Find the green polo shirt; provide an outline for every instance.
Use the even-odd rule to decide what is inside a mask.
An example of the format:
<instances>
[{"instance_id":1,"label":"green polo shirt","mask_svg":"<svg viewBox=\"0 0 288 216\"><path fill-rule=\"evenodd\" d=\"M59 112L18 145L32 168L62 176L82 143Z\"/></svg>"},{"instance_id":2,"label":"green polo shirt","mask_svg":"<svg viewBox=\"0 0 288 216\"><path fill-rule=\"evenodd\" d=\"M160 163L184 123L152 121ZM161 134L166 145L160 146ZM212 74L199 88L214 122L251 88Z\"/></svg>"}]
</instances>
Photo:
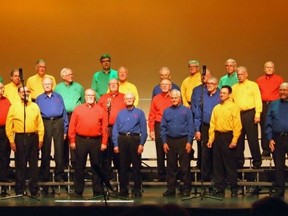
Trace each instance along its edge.
<instances>
[{"instance_id":1,"label":"green polo shirt","mask_svg":"<svg viewBox=\"0 0 288 216\"><path fill-rule=\"evenodd\" d=\"M227 85L229 85L231 88L234 84L238 83L238 80L236 71L231 75L229 77L227 73L225 76L221 77L219 82L218 86L221 90L222 86Z\"/></svg>"},{"instance_id":2,"label":"green polo shirt","mask_svg":"<svg viewBox=\"0 0 288 216\"><path fill-rule=\"evenodd\" d=\"M3 79L0 75L0 82L3 83Z\"/></svg>"},{"instance_id":3,"label":"green polo shirt","mask_svg":"<svg viewBox=\"0 0 288 216\"><path fill-rule=\"evenodd\" d=\"M74 108L79 105L83 103L84 103L84 89L81 84L78 83L73 81L70 85L66 85L65 81L58 84L57 84L54 91L60 94L62 97L64 101L65 108L67 112L68 113L69 113L73 112Z\"/></svg>"},{"instance_id":4,"label":"green polo shirt","mask_svg":"<svg viewBox=\"0 0 288 216\"><path fill-rule=\"evenodd\" d=\"M116 70L110 69L110 71L106 74L103 70L97 72L93 75L91 84L91 88L95 90L96 93L96 97L97 101L103 95L107 93L108 89L108 84L111 79L118 79L118 73Z\"/></svg>"}]
</instances>

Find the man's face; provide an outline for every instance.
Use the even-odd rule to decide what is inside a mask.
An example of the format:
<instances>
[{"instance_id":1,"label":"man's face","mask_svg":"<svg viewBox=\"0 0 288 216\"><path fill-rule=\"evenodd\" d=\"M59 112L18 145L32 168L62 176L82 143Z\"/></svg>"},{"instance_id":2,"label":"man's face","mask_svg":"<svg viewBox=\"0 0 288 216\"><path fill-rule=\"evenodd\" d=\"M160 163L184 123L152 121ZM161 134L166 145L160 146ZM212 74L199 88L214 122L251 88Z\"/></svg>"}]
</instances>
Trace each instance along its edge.
<instances>
[{"instance_id":1,"label":"man's face","mask_svg":"<svg viewBox=\"0 0 288 216\"><path fill-rule=\"evenodd\" d=\"M111 62L112 61L108 58L103 58L101 61L102 66L103 70L110 70Z\"/></svg>"},{"instance_id":2,"label":"man's face","mask_svg":"<svg viewBox=\"0 0 288 216\"><path fill-rule=\"evenodd\" d=\"M69 70L67 70L65 74L64 74L62 78L64 82L70 83L73 82L73 72Z\"/></svg>"},{"instance_id":3,"label":"man's face","mask_svg":"<svg viewBox=\"0 0 288 216\"><path fill-rule=\"evenodd\" d=\"M0 99L4 94L4 86L1 82L0 85Z\"/></svg>"},{"instance_id":4,"label":"man's face","mask_svg":"<svg viewBox=\"0 0 288 216\"><path fill-rule=\"evenodd\" d=\"M14 71L12 76L10 77L11 81L12 82L16 85L19 85L21 81L20 78L19 71Z\"/></svg>"},{"instance_id":5,"label":"man's face","mask_svg":"<svg viewBox=\"0 0 288 216\"><path fill-rule=\"evenodd\" d=\"M199 66L193 64L189 64L191 65L188 65L188 70L189 68L190 75L193 75L198 72L198 70Z\"/></svg>"},{"instance_id":6,"label":"man's face","mask_svg":"<svg viewBox=\"0 0 288 216\"><path fill-rule=\"evenodd\" d=\"M237 71L237 76L239 83L241 83L245 81L247 79L248 75L248 74L245 70L241 69Z\"/></svg>"},{"instance_id":7,"label":"man's face","mask_svg":"<svg viewBox=\"0 0 288 216\"><path fill-rule=\"evenodd\" d=\"M220 91L220 98L222 102L223 102L229 99L230 96L229 91L227 88L222 88Z\"/></svg>"},{"instance_id":8,"label":"man's face","mask_svg":"<svg viewBox=\"0 0 288 216\"><path fill-rule=\"evenodd\" d=\"M181 102L181 97L174 92L172 92L170 97L172 105L174 106L178 106Z\"/></svg>"},{"instance_id":9,"label":"man's face","mask_svg":"<svg viewBox=\"0 0 288 216\"><path fill-rule=\"evenodd\" d=\"M53 83L52 82L50 79L44 79L43 82L43 88L46 93L48 93L52 92Z\"/></svg>"},{"instance_id":10,"label":"man's face","mask_svg":"<svg viewBox=\"0 0 288 216\"><path fill-rule=\"evenodd\" d=\"M118 92L119 86L119 85L118 81L113 79L113 81L112 79L109 83L109 88L110 92L114 93L117 92Z\"/></svg>"},{"instance_id":11,"label":"man's face","mask_svg":"<svg viewBox=\"0 0 288 216\"><path fill-rule=\"evenodd\" d=\"M166 70L161 70L160 75L160 80L166 79L170 79L171 78L170 75L170 71Z\"/></svg>"},{"instance_id":12,"label":"man's face","mask_svg":"<svg viewBox=\"0 0 288 216\"><path fill-rule=\"evenodd\" d=\"M127 107L130 107L134 105L135 98L134 97L132 94L126 94L124 98L124 101Z\"/></svg>"},{"instance_id":13,"label":"man's face","mask_svg":"<svg viewBox=\"0 0 288 216\"><path fill-rule=\"evenodd\" d=\"M288 85L281 85L279 89L279 95L281 100L283 100L287 101L288 99Z\"/></svg>"},{"instance_id":14,"label":"man's face","mask_svg":"<svg viewBox=\"0 0 288 216\"><path fill-rule=\"evenodd\" d=\"M85 102L90 105L94 104L96 100L96 96L94 91L90 90L86 90L85 93Z\"/></svg>"},{"instance_id":15,"label":"man's face","mask_svg":"<svg viewBox=\"0 0 288 216\"><path fill-rule=\"evenodd\" d=\"M125 68L120 68L118 72L119 79L122 83L123 82L127 80L127 72Z\"/></svg>"},{"instance_id":16,"label":"man's face","mask_svg":"<svg viewBox=\"0 0 288 216\"><path fill-rule=\"evenodd\" d=\"M23 88L22 86L19 92L19 95L22 101L23 100L28 101L28 99L30 95L30 90L29 92L28 87Z\"/></svg>"},{"instance_id":17,"label":"man's face","mask_svg":"<svg viewBox=\"0 0 288 216\"><path fill-rule=\"evenodd\" d=\"M267 62L264 66L264 71L266 75L271 75L275 72L275 68L273 63L271 62Z\"/></svg>"},{"instance_id":18,"label":"man's face","mask_svg":"<svg viewBox=\"0 0 288 216\"><path fill-rule=\"evenodd\" d=\"M41 77L45 75L46 69L46 64L43 62L39 62L36 66L36 70L39 76L41 76Z\"/></svg>"},{"instance_id":19,"label":"man's face","mask_svg":"<svg viewBox=\"0 0 288 216\"><path fill-rule=\"evenodd\" d=\"M226 72L229 74L231 74L235 71L237 66L235 66L237 65L230 61L227 61L225 65Z\"/></svg>"},{"instance_id":20,"label":"man's face","mask_svg":"<svg viewBox=\"0 0 288 216\"><path fill-rule=\"evenodd\" d=\"M160 87L163 93L166 93L170 91L172 87L172 85L170 81L166 79L162 80L160 83Z\"/></svg>"},{"instance_id":21,"label":"man's face","mask_svg":"<svg viewBox=\"0 0 288 216\"><path fill-rule=\"evenodd\" d=\"M212 80L208 80L206 84L207 85L207 89L209 93L213 93L217 88L217 83L216 82Z\"/></svg>"}]
</instances>

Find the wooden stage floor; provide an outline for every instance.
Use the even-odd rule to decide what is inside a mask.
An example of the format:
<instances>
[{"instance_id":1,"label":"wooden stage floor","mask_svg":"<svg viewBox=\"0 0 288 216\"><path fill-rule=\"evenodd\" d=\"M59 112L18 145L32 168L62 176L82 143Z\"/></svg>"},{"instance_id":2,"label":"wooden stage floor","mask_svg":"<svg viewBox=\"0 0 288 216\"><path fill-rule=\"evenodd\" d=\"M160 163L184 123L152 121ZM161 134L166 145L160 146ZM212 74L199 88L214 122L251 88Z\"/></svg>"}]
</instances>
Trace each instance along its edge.
<instances>
[{"instance_id":1,"label":"wooden stage floor","mask_svg":"<svg viewBox=\"0 0 288 216\"><path fill-rule=\"evenodd\" d=\"M165 186L145 186L142 198L136 198L130 197L129 200L121 200L117 198L111 197L106 202L101 198L90 200L88 199L92 197L91 187L86 187L84 192L83 199L74 198L66 192L65 187L61 188L60 194L40 195L38 200L32 199L26 196L22 197L0 200L0 215L18 216L21 215L33 215L37 214L37 216L55 215L84 216L100 216L104 215L107 216L120 215L120 213L132 207L142 205L158 205L175 204L187 209L190 215L203 215L207 216L212 215L247 215L253 202L254 202L270 194L264 193L257 196L249 196L240 194L237 198L230 198L230 191L226 190L225 198L221 201L208 198L201 199L200 197L182 201L182 197L177 195L175 198L166 198L161 195L166 190ZM268 192L268 189L263 188L262 192ZM192 192L191 197L195 196ZM198 188L198 192L202 189Z\"/></svg>"}]
</instances>

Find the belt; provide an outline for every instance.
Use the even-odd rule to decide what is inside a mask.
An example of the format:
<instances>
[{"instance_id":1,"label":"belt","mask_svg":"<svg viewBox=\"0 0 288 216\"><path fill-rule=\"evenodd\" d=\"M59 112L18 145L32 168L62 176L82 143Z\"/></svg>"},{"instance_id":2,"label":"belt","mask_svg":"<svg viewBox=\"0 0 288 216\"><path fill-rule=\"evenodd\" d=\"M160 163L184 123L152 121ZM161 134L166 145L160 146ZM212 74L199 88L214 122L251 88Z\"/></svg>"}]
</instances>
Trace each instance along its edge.
<instances>
[{"instance_id":1,"label":"belt","mask_svg":"<svg viewBox=\"0 0 288 216\"><path fill-rule=\"evenodd\" d=\"M15 133L16 135L20 135L33 136L39 134L36 132L32 132L30 133Z\"/></svg>"},{"instance_id":2,"label":"belt","mask_svg":"<svg viewBox=\"0 0 288 216\"><path fill-rule=\"evenodd\" d=\"M62 118L62 116L58 116L60 117L42 117L43 120L56 120Z\"/></svg>"},{"instance_id":3,"label":"belt","mask_svg":"<svg viewBox=\"0 0 288 216\"><path fill-rule=\"evenodd\" d=\"M240 111L241 114L249 112L255 110L255 108L251 108L253 109L244 110Z\"/></svg>"},{"instance_id":4,"label":"belt","mask_svg":"<svg viewBox=\"0 0 288 216\"><path fill-rule=\"evenodd\" d=\"M167 135L168 138L173 139L179 139L187 137L187 135L176 137L172 137Z\"/></svg>"},{"instance_id":5,"label":"belt","mask_svg":"<svg viewBox=\"0 0 288 216\"><path fill-rule=\"evenodd\" d=\"M279 133L275 133L275 135L282 137L288 137L288 132L283 132Z\"/></svg>"},{"instance_id":6,"label":"belt","mask_svg":"<svg viewBox=\"0 0 288 216\"><path fill-rule=\"evenodd\" d=\"M5 129L5 125L1 126L0 127L1 129Z\"/></svg>"},{"instance_id":7,"label":"belt","mask_svg":"<svg viewBox=\"0 0 288 216\"><path fill-rule=\"evenodd\" d=\"M215 133L220 134L228 134L234 132L232 131L224 131L226 132L219 131L215 131Z\"/></svg>"},{"instance_id":8,"label":"belt","mask_svg":"<svg viewBox=\"0 0 288 216\"><path fill-rule=\"evenodd\" d=\"M77 134L78 137L85 139L97 139L103 137L101 136L85 136Z\"/></svg>"},{"instance_id":9,"label":"belt","mask_svg":"<svg viewBox=\"0 0 288 216\"><path fill-rule=\"evenodd\" d=\"M138 133L132 133L129 132L125 133L119 133L119 135L126 136L140 136L140 134Z\"/></svg>"},{"instance_id":10,"label":"belt","mask_svg":"<svg viewBox=\"0 0 288 216\"><path fill-rule=\"evenodd\" d=\"M267 105L273 102L271 101L262 101L263 104L267 104Z\"/></svg>"}]
</instances>

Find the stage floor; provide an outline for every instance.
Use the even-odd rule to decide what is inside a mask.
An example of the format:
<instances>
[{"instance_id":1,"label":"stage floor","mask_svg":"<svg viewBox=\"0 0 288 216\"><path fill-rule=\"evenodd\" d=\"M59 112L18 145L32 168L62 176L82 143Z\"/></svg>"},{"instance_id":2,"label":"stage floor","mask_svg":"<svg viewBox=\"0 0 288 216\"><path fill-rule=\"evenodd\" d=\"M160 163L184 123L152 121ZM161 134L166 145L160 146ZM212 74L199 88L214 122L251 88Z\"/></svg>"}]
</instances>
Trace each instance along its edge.
<instances>
[{"instance_id":1,"label":"stage floor","mask_svg":"<svg viewBox=\"0 0 288 216\"><path fill-rule=\"evenodd\" d=\"M0 202L0 211L2 216L5 211L9 216L22 214L41 214L41 216L52 215L67 215L71 216L75 215L79 216L79 214L87 216L90 215L115 215L119 216L119 213L124 211L128 208L140 205L157 205L176 204L188 210L191 215L224 215L247 215L253 202L268 195L269 190L263 187L262 192L267 192L257 196L239 195L238 198L230 198L230 191L226 189L225 197L222 201L204 197L202 199L198 196L194 198L195 194L191 193L191 199L183 201L181 196L177 196L174 198L166 198L161 195L166 190L165 186L147 186L143 188L144 192L142 198L137 198L129 197L129 200L122 200L111 196L106 202L102 197L95 199L89 200L92 196L92 192L91 187L86 187L84 192L83 199L75 198L67 193L65 187L61 188L61 193L59 194L40 195L38 200L32 199L26 196L8 199L2 199ZM200 187L197 191L201 191Z\"/></svg>"}]
</instances>

